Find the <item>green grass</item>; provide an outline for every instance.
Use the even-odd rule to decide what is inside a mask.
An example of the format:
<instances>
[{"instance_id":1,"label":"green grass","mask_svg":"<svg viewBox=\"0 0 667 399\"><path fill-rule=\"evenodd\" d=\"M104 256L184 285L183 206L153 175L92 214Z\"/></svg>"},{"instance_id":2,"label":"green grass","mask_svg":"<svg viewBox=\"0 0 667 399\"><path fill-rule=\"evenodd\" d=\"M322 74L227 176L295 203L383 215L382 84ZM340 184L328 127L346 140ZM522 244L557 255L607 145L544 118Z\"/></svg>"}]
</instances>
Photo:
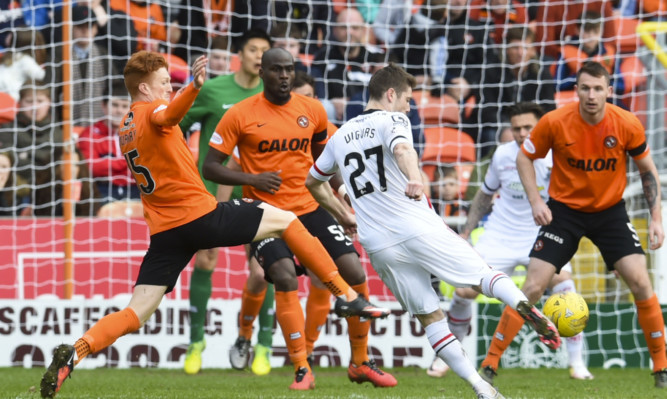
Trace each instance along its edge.
<instances>
[{"instance_id":1,"label":"green grass","mask_svg":"<svg viewBox=\"0 0 667 399\"><path fill-rule=\"evenodd\" d=\"M57 398L272 398L387 398L475 398L474 394L467 384L450 372L446 377L439 379L428 377L424 370L413 368L402 368L391 370L400 383L394 388L375 389L368 382L361 385L350 383L343 368L315 368L316 390L307 392L292 392L287 389L293 377L292 368L276 368L268 376L257 377L250 373L231 370L206 370L195 376L187 376L180 370L148 369L112 369L76 370L63 387ZM503 369L497 379L497 385L506 398L525 399L568 399L601 398L646 399L667 397L667 390L654 388L650 371L645 369L590 369L596 377L594 381L575 381L570 379L566 370L542 369ZM0 398L39 398L39 382L45 369L0 368Z\"/></svg>"}]
</instances>

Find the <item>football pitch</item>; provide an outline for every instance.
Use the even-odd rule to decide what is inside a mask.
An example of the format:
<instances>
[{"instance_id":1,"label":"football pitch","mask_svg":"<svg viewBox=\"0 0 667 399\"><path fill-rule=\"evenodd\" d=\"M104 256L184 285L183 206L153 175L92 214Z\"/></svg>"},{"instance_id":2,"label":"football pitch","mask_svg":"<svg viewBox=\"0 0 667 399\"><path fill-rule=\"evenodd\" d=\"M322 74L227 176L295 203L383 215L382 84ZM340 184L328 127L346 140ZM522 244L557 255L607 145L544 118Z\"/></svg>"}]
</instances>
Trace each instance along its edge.
<instances>
[{"instance_id":1,"label":"football pitch","mask_svg":"<svg viewBox=\"0 0 667 399\"><path fill-rule=\"evenodd\" d=\"M308 392L296 392L287 390L293 378L292 367L275 368L268 376L258 377L249 372L217 369L205 370L194 376L185 375L181 370L151 369L111 369L75 370L71 379L67 380L57 398L264 398L384 398L388 399L409 398L475 398L473 391L462 380L451 373L442 378L429 378L421 368L399 368L390 370L398 380L398 386L393 388L374 388L370 383L358 384L349 382L344 368L315 368L316 389ZM667 397L667 390L654 389L652 377L648 369L590 369L596 378L591 381L576 381L570 379L566 369L506 369L501 371L496 383L506 398L537 399L630 398L643 399ZM44 369L2 368L0 372L0 398L39 398L39 382Z\"/></svg>"}]
</instances>

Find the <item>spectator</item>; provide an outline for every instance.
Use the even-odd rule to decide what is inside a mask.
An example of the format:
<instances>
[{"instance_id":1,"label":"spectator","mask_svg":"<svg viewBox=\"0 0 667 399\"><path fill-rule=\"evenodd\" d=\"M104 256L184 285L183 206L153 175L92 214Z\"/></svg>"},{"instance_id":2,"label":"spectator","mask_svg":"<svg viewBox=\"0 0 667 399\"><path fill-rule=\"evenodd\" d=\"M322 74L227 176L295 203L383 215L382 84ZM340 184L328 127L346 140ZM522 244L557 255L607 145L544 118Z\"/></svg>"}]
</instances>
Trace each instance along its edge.
<instances>
[{"instance_id":1,"label":"spectator","mask_svg":"<svg viewBox=\"0 0 667 399\"><path fill-rule=\"evenodd\" d=\"M482 149L482 156L486 155L496 144L496 138L503 124L509 122L506 108L518 102L533 102L539 104L546 112L555 109L555 89L553 83L553 78L548 68L544 67L536 57L534 44L535 38L534 34L530 29L523 27L512 27L507 32L505 52L502 66L494 68L494 72L489 74L485 81L482 96L482 102L479 107L481 127L478 134L477 142L484 145Z\"/></svg>"},{"instance_id":2,"label":"spectator","mask_svg":"<svg viewBox=\"0 0 667 399\"><path fill-rule=\"evenodd\" d=\"M411 97L410 102L410 110L407 115L410 120L414 147L420 156L424 142L423 127L415 101ZM352 96L346 106L346 121L351 119L363 113L365 105L370 99L368 88ZM369 54L370 73L372 74L386 66L385 55L376 53Z\"/></svg>"},{"instance_id":3,"label":"spectator","mask_svg":"<svg viewBox=\"0 0 667 399\"><path fill-rule=\"evenodd\" d=\"M21 27L26 26L26 22L24 18L23 11L20 6L15 0L0 0L0 51L4 50L4 48L6 41L6 37Z\"/></svg>"},{"instance_id":4,"label":"spectator","mask_svg":"<svg viewBox=\"0 0 667 399\"><path fill-rule=\"evenodd\" d=\"M315 91L316 83L312 76L303 71L296 71L292 92L313 98L317 98ZM319 99L327 112L329 120L333 119L335 111L333 104L328 99ZM330 135L338 129L330 122L328 129L332 130L327 132Z\"/></svg>"},{"instance_id":5,"label":"spectator","mask_svg":"<svg viewBox=\"0 0 667 399\"><path fill-rule=\"evenodd\" d=\"M111 9L127 13L134 23L139 42L138 50L142 50L159 51L160 46L166 42L167 38L167 30L163 12L161 7L157 2L142 0L110 0L109 5Z\"/></svg>"},{"instance_id":6,"label":"spectator","mask_svg":"<svg viewBox=\"0 0 667 399\"><path fill-rule=\"evenodd\" d=\"M97 31L94 42L113 56L113 62L117 71L122 72L127 61L132 53L137 51L138 43L137 39L138 35L131 18L123 11L110 8L106 0L80 0L75 3L79 6L87 6L92 10L97 26ZM54 23L41 30L46 42L52 43L62 41L62 9L54 13Z\"/></svg>"},{"instance_id":7,"label":"spectator","mask_svg":"<svg viewBox=\"0 0 667 399\"><path fill-rule=\"evenodd\" d=\"M463 104L471 95L479 99L480 84L484 77L485 71L499 64L499 59L493 50L494 46L487 31L487 27L479 21L471 18L467 13L468 0L450 0L447 4L446 18L443 25L434 33L430 45L429 59L431 78L435 94L447 93Z\"/></svg>"},{"instance_id":8,"label":"spectator","mask_svg":"<svg viewBox=\"0 0 667 399\"><path fill-rule=\"evenodd\" d=\"M292 29L292 25L285 23L277 23L273 25L270 34L273 41L273 47L283 48L289 52L295 61L295 71L299 71L308 72L308 67L305 66L301 60L300 32L295 28Z\"/></svg>"},{"instance_id":9,"label":"spectator","mask_svg":"<svg viewBox=\"0 0 667 399\"><path fill-rule=\"evenodd\" d=\"M441 166L435 169L433 182L431 184L431 194L432 204L435 211L444 218L454 216L465 216L466 210L461 206L460 189L458 173L455 167L451 166Z\"/></svg>"},{"instance_id":10,"label":"spectator","mask_svg":"<svg viewBox=\"0 0 667 399\"><path fill-rule=\"evenodd\" d=\"M221 75L225 75L230 73L231 61L232 54L230 51L230 44L228 40L228 36L219 35L214 37L210 41L210 46L208 58L209 60L207 70L210 79L214 78Z\"/></svg>"},{"instance_id":11,"label":"spectator","mask_svg":"<svg viewBox=\"0 0 667 399\"><path fill-rule=\"evenodd\" d=\"M0 216L16 216L20 215L23 208L22 204L29 198L30 190L29 185L19 176L15 172L15 158L11 149L4 149L0 151Z\"/></svg>"},{"instance_id":12,"label":"spectator","mask_svg":"<svg viewBox=\"0 0 667 399\"><path fill-rule=\"evenodd\" d=\"M316 91L319 98L325 98L331 100L334 105L336 112L335 123L340 123L346 119L344 113L347 100L355 94L364 90L365 83L369 81L370 75L367 67L368 51L362 43L365 30L363 19L359 11L353 8L347 8L339 13L333 28L334 43L323 46L315 55L311 70L317 84Z\"/></svg>"},{"instance_id":13,"label":"spectator","mask_svg":"<svg viewBox=\"0 0 667 399\"><path fill-rule=\"evenodd\" d=\"M83 130L79 138L78 147L87 162L100 194L105 201L116 200L140 199L140 194L117 142L120 123L123 117L130 111L130 99L126 88L122 81L115 81L105 92L102 101L102 106L105 116L93 125Z\"/></svg>"},{"instance_id":14,"label":"spectator","mask_svg":"<svg viewBox=\"0 0 667 399\"><path fill-rule=\"evenodd\" d=\"M617 19L613 13L612 1L604 0L585 1L575 0L563 0L561 1L544 1L538 9L535 24L535 40L542 47L538 49L538 54L557 59L563 39L577 35L580 24L579 18L584 11L589 12L593 11L601 14L604 18L603 31L603 39L614 40L617 34L615 22Z\"/></svg>"},{"instance_id":15,"label":"spectator","mask_svg":"<svg viewBox=\"0 0 667 399\"><path fill-rule=\"evenodd\" d=\"M72 123L79 126L87 126L104 117L101 102L102 97L109 82L109 77L117 73L105 49L93 42L98 30L97 21L90 7L77 5L72 8L72 38L73 36L71 77L72 87L71 107L72 115ZM63 92L62 47L58 46L55 51L54 58L56 66L54 76L51 82L56 88L56 99L62 101ZM66 114L62 118L69 118Z\"/></svg>"},{"instance_id":16,"label":"spectator","mask_svg":"<svg viewBox=\"0 0 667 399\"><path fill-rule=\"evenodd\" d=\"M43 37L39 31L24 29L18 29L7 35L5 43L7 50L2 56L0 67L0 92L4 92L9 94L13 97L15 101L19 101L19 92L24 83L31 83L45 78L45 71L42 66L46 60L46 54L45 45Z\"/></svg>"},{"instance_id":17,"label":"spectator","mask_svg":"<svg viewBox=\"0 0 667 399\"><path fill-rule=\"evenodd\" d=\"M205 53L211 37L227 37L231 20L233 1L229 0L208 1L202 0L182 0L179 9L176 19L172 20L169 29L169 40L174 46L173 54L181 58L190 64L200 55ZM230 49L225 46L226 51Z\"/></svg>"},{"instance_id":18,"label":"spectator","mask_svg":"<svg viewBox=\"0 0 667 399\"><path fill-rule=\"evenodd\" d=\"M573 90L576 79L576 73L586 61L594 61L598 62L605 67L611 76L614 72L614 65L616 52L614 46L609 43L605 44L602 41L602 32L603 20L601 16L598 12L585 12L581 17L581 25L579 35L571 38L566 44L561 47L561 52L556 74L558 90Z\"/></svg>"},{"instance_id":19,"label":"spectator","mask_svg":"<svg viewBox=\"0 0 667 399\"><path fill-rule=\"evenodd\" d=\"M63 137L61 129L52 111L51 90L46 86L25 85L20 91L19 109L15 121L5 125L0 131L0 148L11 148L16 156L16 172L19 177L28 184L33 184L35 180L35 175L40 173L48 165L54 162L54 150L63 146Z\"/></svg>"},{"instance_id":20,"label":"spectator","mask_svg":"<svg viewBox=\"0 0 667 399\"><path fill-rule=\"evenodd\" d=\"M400 28L409 24L412 15L413 1L401 0L383 0L373 23L373 28L374 34L377 39L388 47L394 44L401 30Z\"/></svg>"},{"instance_id":21,"label":"spectator","mask_svg":"<svg viewBox=\"0 0 667 399\"><path fill-rule=\"evenodd\" d=\"M59 147L54 154L56 161L38 175L36 182L35 199L33 210L35 216L62 216L64 199L64 171L66 167L72 167L71 178L72 192L72 199L75 204L74 216L95 216L102 203L99 193L93 180L90 176L88 168L79 151L73 151L69 162L65 162L63 147Z\"/></svg>"},{"instance_id":22,"label":"spectator","mask_svg":"<svg viewBox=\"0 0 667 399\"><path fill-rule=\"evenodd\" d=\"M489 29L490 35L496 44L503 44L507 29L515 24L527 24L528 18L526 9L518 0L472 0L470 6L470 11L469 15L471 19L478 20L488 26L493 28L493 30Z\"/></svg>"},{"instance_id":23,"label":"spectator","mask_svg":"<svg viewBox=\"0 0 667 399\"><path fill-rule=\"evenodd\" d=\"M409 18L409 23L397 33L394 46L390 46L391 50L390 53L403 68L417 79L417 84L421 86L429 83L429 74L428 51L431 40L442 33L437 26L442 24L445 19L447 0L428 0L425 5L421 7L418 13L412 14Z\"/></svg>"}]
</instances>

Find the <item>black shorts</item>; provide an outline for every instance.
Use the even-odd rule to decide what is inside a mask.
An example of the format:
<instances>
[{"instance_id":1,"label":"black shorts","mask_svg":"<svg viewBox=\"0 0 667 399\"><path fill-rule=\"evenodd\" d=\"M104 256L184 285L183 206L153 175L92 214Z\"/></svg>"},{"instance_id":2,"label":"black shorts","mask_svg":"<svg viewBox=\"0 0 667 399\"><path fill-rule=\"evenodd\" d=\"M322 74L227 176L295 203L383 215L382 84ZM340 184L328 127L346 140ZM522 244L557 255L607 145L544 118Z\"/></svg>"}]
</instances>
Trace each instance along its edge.
<instances>
[{"instance_id":1,"label":"black shorts","mask_svg":"<svg viewBox=\"0 0 667 399\"><path fill-rule=\"evenodd\" d=\"M318 238L333 260L347 253L357 253L352 241L345 235L342 227L338 223L327 211L319 206L316 210L298 217L310 233L314 236ZM251 243L251 254L257 259L259 263L265 271L265 278L268 282L272 282L267 272L268 267L280 259L287 258L294 258L293 254L285 242L281 239L269 238L258 242ZM305 274L305 268L295 264L297 276Z\"/></svg>"},{"instance_id":2,"label":"black shorts","mask_svg":"<svg viewBox=\"0 0 667 399\"><path fill-rule=\"evenodd\" d=\"M257 206L263 202L244 199L218 203L217 208L207 214L184 225L151 235L149 247L141 265L136 285L144 284L148 285L167 286L167 292L172 291L180 274L198 250L220 247L235 246L250 243L256 234L263 214L263 209Z\"/></svg>"},{"instance_id":3,"label":"black shorts","mask_svg":"<svg viewBox=\"0 0 667 399\"><path fill-rule=\"evenodd\" d=\"M606 264L607 269L611 271L614 267L614 263L623 257L632 254L644 254L639 238L628 217L623 200L608 209L599 212L589 213L574 210L560 202L550 199L548 205L552 213L553 218L551 224L541 227L538 236L530 253L530 257L534 257L548 262L556 266L557 272L573 257L578 248L579 242L583 235L588 237L599 249Z\"/></svg>"}]
</instances>

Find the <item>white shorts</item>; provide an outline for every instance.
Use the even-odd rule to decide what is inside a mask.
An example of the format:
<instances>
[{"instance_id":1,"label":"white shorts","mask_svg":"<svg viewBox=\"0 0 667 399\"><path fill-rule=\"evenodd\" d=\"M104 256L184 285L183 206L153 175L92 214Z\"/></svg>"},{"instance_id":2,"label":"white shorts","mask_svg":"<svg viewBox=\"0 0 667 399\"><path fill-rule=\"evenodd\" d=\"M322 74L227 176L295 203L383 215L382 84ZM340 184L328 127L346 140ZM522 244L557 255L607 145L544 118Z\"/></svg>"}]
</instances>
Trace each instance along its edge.
<instances>
[{"instance_id":1,"label":"white shorts","mask_svg":"<svg viewBox=\"0 0 667 399\"><path fill-rule=\"evenodd\" d=\"M520 265L528 266L529 260L529 254L535 241L537 234L533 235L529 234L518 234L510 236L490 230L485 230L480 237L474 248L494 270L502 271L509 276L513 275L516 267ZM569 262L564 266L563 270L572 273L572 268Z\"/></svg>"},{"instance_id":2,"label":"white shorts","mask_svg":"<svg viewBox=\"0 0 667 399\"><path fill-rule=\"evenodd\" d=\"M372 265L382 280L392 292L404 309L413 315L429 314L440 308L439 299L432 287L430 276L433 275L455 287L468 287L480 284L483 277L495 273L476 251L465 240L446 227L442 232L425 234L415 237L393 246L373 253L368 253Z\"/></svg>"}]
</instances>

